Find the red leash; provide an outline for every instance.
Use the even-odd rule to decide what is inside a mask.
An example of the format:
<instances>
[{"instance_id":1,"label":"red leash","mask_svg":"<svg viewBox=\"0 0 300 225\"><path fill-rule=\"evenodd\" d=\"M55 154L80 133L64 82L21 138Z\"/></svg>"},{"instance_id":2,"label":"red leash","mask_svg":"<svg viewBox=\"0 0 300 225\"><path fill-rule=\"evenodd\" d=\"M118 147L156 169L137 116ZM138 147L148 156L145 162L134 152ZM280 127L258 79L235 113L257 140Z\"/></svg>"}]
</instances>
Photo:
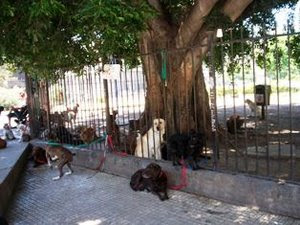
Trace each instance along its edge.
<instances>
[{"instance_id":1,"label":"red leash","mask_svg":"<svg viewBox=\"0 0 300 225\"><path fill-rule=\"evenodd\" d=\"M186 187L187 187L188 183L187 178L187 168L185 164L183 159L182 158L181 163L182 164L181 171L180 183L179 185L171 186L170 185L169 189L174 190L180 190Z\"/></svg>"},{"instance_id":2,"label":"red leash","mask_svg":"<svg viewBox=\"0 0 300 225\"><path fill-rule=\"evenodd\" d=\"M113 144L112 136L111 135L107 135L106 143L109 148L111 149L113 154L123 157L127 157L129 155L125 152L120 152L116 150Z\"/></svg>"}]
</instances>

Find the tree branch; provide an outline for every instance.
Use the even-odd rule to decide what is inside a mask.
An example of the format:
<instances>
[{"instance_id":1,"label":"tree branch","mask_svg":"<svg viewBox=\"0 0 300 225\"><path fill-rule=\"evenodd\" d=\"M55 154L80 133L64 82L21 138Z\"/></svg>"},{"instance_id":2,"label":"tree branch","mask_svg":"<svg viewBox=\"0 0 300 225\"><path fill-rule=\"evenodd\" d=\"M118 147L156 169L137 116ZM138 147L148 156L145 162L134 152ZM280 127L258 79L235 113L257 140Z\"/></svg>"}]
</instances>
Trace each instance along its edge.
<instances>
[{"instance_id":1,"label":"tree branch","mask_svg":"<svg viewBox=\"0 0 300 225\"><path fill-rule=\"evenodd\" d=\"M158 39L162 38L165 39L170 35L171 31L172 30L170 25L168 23L164 18L164 13L161 5L159 0L148 0L148 3L159 13L158 17L155 18L148 22L149 27L150 27L155 34Z\"/></svg>"},{"instance_id":2,"label":"tree branch","mask_svg":"<svg viewBox=\"0 0 300 225\"><path fill-rule=\"evenodd\" d=\"M191 11L189 15L186 19L180 26L178 32L178 33L175 39L176 45L177 48L181 48L186 46L190 43L191 43L198 33L204 23L205 18L210 12L218 0L197 0Z\"/></svg>"},{"instance_id":3,"label":"tree branch","mask_svg":"<svg viewBox=\"0 0 300 225\"><path fill-rule=\"evenodd\" d=\"M148 0L149 5L150 5L158 12L163 13L162 7L159 0Z\"/></svg>"},{"instance_id":4,"label":"tree branch","mask_svg":"<svg viewBox=\"0 0 300 225\"><path fill-rule=\"evenodd\" d=\"M253 2L253 0L227 0L225 4L223 9L223 13L230 18L233 23L243 12L249 5L249 4Z\"/></svg>"}]
</instances>

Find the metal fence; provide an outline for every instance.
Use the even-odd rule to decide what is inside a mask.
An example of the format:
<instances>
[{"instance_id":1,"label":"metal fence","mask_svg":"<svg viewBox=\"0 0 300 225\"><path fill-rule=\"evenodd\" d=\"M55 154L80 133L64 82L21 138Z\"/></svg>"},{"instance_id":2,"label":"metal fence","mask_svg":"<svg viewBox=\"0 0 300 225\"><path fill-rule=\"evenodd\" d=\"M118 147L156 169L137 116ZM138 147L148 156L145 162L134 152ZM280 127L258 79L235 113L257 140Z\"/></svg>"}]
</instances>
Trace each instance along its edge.
<instances>
[{"instance_id":1,"label":"metal fence","mask_svg":"<svg viewBox=\"0 0 300 225\"><path fill-rule=\"evenodd\" d=\"M155 104L150 105L150 110L144 111L147 107L146 98L151 88L151 81L145 77L146 72L142 66L132 69L120 64L112 64L104 66L86 67L83 75L79 76L70 72L54 83L43 81L36 82L37 94L36 98L39 103L35 105L40 124L40 137L44 139L50 139L76 146L100 150L104 149L105 138L107 134L111 135L114 146L114 151L123 152L142 157L171 160L166 149L170 137L181 131L180 126L175 126L171 129L168 113L181 110L192 111L193 123L198 122L192 127L201 133L204 143L200 163L201 167L224 171L237 172L272 178L278 178L290 181L300 182L300 69L292 57L291 41L300 34L296 32L292 32L289 28L284 34L278 34L276 29L260 32L253 28L253 33L251 37L243 38L243 30L237 31L233 29L224 31L224 36L215 41L210 49L210 56L202 66L203 70L194 76L202 76L205 83L208 99L203 94L200 100L197 93L205 91L202 85L195 82L190 90L193 96L191 102L187 99L186 108L168 108L168 90L167 81L160 83L165 105L165 109L163 113L158 112ZM210 106L210 114L198 111L196 105L201 103ZM211 125L211 120L216 129L212 129L212 134L205 134L205 130L199 128L204 124ZM155 131L155 121L164 126L164 130ZM167 71L171 73L169 69L171 61L166 60ZM168 56L178 53L165 51ZM240 49L241 54L236 55L236 49ZM188 48L181 51L189 51L194 48ZM154 156L150 153L154 148ZM198 59L192 58L193 63ZM262 34L255 37L255 33ZM155 120L160 118L164 121Z\"/></svg>"}]
</instances>

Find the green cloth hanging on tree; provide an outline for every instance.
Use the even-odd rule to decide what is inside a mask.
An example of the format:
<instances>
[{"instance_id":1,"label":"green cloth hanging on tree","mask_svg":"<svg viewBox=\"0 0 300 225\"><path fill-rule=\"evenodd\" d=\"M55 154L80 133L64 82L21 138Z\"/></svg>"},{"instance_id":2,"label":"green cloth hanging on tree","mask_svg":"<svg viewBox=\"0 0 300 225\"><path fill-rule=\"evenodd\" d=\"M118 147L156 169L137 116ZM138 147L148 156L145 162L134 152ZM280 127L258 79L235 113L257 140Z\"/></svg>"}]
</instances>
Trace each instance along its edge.
<instances>
[{"instance_id":1,"label":"green cloth hanging on tree","mask_svg":"<svg viewBox=\"0 0 300 225\"><path fill-rule=\"evenodd\" d=\"M162 65L161 76L162 80L166 81L167 75L167 61L166 52L167 51L163 50L161 52L162 61Z\"/></svg>"}]
</instances>

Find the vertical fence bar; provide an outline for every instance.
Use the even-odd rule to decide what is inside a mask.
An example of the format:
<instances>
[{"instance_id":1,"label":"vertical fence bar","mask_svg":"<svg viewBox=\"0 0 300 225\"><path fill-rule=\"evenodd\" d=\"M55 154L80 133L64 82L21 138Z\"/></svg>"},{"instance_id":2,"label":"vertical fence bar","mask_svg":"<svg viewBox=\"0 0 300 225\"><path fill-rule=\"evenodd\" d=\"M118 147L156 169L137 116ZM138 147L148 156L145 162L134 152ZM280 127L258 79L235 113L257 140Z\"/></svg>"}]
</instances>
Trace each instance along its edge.
<instances>
[{"instance_id":1,"label":"vertical fence bar","mask_svg":"<svg viewBox=\"0 0 300 225\"><path fill-rule=\"evenodd\" d=\"M291 26L289 20L287 22L287 38L288 56L288 70L289 88L289 127L290 131L289 133L290 151L290 164L289 179L293 179L294 175L294 165L293 146L293 136L292 131L293 133L292 108L292 96L291 89L292 91L291 80L291 55L290 36L290 32Z\"/></svg>"},{"instance_id":2,"label":"vertical fence bar","mask_svg":"<svg viewBox=\"0 0 300 225\"><path fill-rule=\"evenodd\" d=\"M213 152L214 168L217 169L218 167L219 152L218 145L217 125L218 124L217 117L216 97L216 85L215 70L214 51L215 46L213 41L211 48L210 55L210 57L211 63L209 75L210 81L210 89L211 109L211 123L212 128L213 148Z\"/></svg>"},{"instance_id":3,"label":"vertical fence bar","mask_svg":"<svg viewBox=\"0 0 300 225\"><path fill-rule=\"evenodd\" d=\"M268 103L269 105L267 82L267 77L266 58L267 58L266 53L266 29L264 25L263 26L263 58L264 58L263 62L264 70L263 68L264 74L264 106L261 106L264 108L265 106L265 112L263 113L262 114L263 119L265 119L266 137L266 162L267 170L266 172L268 177L270 173L270 162L269 143L269 131L268 112Z\"/></svg>"},{"instance_id":4,"label":"vertical fence bar","mask_svg":"<svg viewBox=\"0 0 300 225\"><path fill-rule=\"evenodd\" d=\"M252 35L251 42L252 52L252 56L253 78L253 87L254 93L253 91L254 98L254 102L255 100L255 95L256 77L256 72L255 65L256 67L255 58L255 49L254 32L254 28L252 24ZM258 150L257 133L257 120L256 109L254 113L255 115L255 125L254 129L255 135L255 171L257 175L259 171L258 159Z\"/></svg>"},{"instance_id":5,"label":"vertical fence bar","mask_svg":"<svg viewBox=\"0 0 300 225\"><path fill-rule=\"evenodd\" d=\"M241 40L242 58L242 70L243 88L243 103L244 117L245 131L244 135L245 147L244 157L245 167L245 171L248 172L248 146L247 139L248 141L247 125L246 110L245 99L246 101L245 94L246 96L245 85L245 62L244 58L245 60L244 37L243 28L241 28Z\"/></svg>"},{"instance_id":6,"label":"vertical fence bar","mask_svg":"<svg viewBox=\"0 0 300 225\"><path fill-rule=\"evenodd\" d=\"M234 133L235 149L235 169L237 172L238 168L238 152L237 129L237 123L236 110L235 93L235 80L234 71L231 71L231 77L233 101L233 109L234 121L233 119L234 125ZM233 33L231 28L230 30L230 61L233 60L233 50L234 46L233 39Z\"/></svg>"}]
</instances>

